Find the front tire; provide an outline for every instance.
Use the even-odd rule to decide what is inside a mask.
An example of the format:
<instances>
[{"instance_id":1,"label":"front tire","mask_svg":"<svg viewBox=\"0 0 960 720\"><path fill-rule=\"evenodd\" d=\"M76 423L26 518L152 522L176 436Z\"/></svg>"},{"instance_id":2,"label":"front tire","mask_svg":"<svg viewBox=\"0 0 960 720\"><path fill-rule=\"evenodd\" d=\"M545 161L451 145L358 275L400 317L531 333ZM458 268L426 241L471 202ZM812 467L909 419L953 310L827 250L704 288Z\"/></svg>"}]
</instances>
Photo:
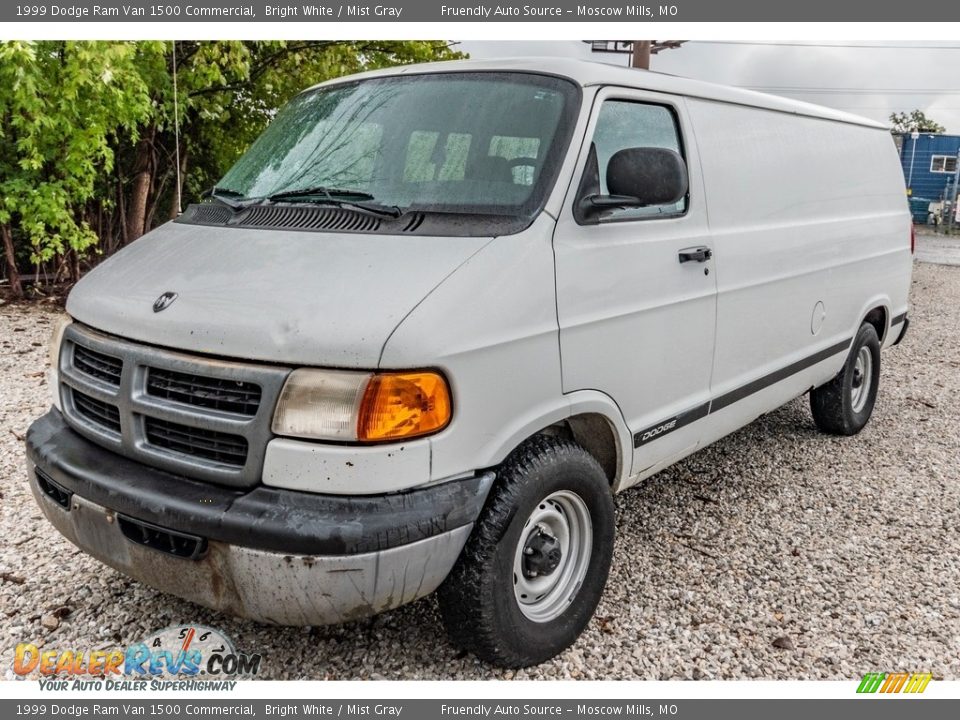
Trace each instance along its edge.
<instances>
[{"instance_id":1,"label":"front tire","mask_svg":"<svg viewBox=\"0 0 960 720\"><path fill-rule=\"evenodd\" d=\"M830 434L849 436L859 433L870 419L875 403L880 381L880 343L876 330L872 325L864 323L853 341L849 355L841 373L829 383L811 391L810 398L811 409L815 423L820 430Z\"/></svg>"},{"instance_id":2,"label":"front tire","mask_svg":"<svg viewBox=\"0 0 960 720\"><path fill-rule=\"evenodd\" d=\"M524 667L545 662L573 644L591 619L602 594L612 559L615 522L613 501L608 481L598 462L577 443L555 437L537 436L525 442L507 458L458 562L438 592L441 614L451 641L485 661L501 667Z\"/></svg>"}]
</instances>

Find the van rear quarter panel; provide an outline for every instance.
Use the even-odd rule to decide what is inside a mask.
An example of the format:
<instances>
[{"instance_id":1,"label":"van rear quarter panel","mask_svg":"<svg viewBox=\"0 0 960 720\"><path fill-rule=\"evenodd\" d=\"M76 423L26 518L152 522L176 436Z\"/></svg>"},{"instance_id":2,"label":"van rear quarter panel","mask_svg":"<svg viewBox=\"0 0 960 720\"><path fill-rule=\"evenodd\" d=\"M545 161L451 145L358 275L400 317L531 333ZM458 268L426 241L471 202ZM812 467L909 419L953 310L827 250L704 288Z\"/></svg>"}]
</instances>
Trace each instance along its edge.
<instances>
[{"instance_id":1,"label":"van rear quarter panel","mask_svg":"<svg viewBox=\"0 0 960 720\"><path fill-rule=\"evenodd\" d=\"M715 397L853 336L865 313L873 306L884 306L888 320L906 310L912 264L910 252L910 224L903 181L895 148L889 133L881 129L725 103L688 98L707 194L709 224L715 252L718 289L717 342L711 390ZM805 382L821 384L838 372L843 360L842 353L831 362L819 363ZM812 322L816 303L822 302L827 313L818 331ZM777 403L790 399L773 394L768 401ZM806 388L788 388L793 394Z\"/></svg>"}]
</instances>

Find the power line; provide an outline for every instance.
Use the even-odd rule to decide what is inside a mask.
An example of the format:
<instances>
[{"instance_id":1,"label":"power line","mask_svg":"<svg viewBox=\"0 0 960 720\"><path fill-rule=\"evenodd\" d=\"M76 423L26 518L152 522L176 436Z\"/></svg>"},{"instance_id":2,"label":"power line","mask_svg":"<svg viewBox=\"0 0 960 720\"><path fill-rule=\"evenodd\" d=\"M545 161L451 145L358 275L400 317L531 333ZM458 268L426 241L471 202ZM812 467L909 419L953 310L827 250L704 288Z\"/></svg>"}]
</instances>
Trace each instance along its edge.
<instances>
[{"instance_id":1,"label":"power line","mask_svg":"<svg viewBox=\"0 0 960 720\"><path fill-rule=\"evenodd\" d=\"M828 43L773 42L743 41L712 41L692 40L688 43L716 45L726 45L772 47L826 48L878 49L907 50L960 50L960 45L898 45L876 44Z\"/></svg>"},{"instance_id":2,"label":"power line","mask_svg":"<svg viewBox=\"0 0 960 720\"><path fill-rule=\"evenodd\" d=\"M824 87L780 86L742 86L748 89L766 92L779 92L809 94L875 95L937 95L960 94L960 88L955 89L949 88L926 88L918 89L896 88L858 88Z\"/></svg>"},{"instance_id":3,"label":"power line","mask_svg":"<svg viewBox=\"0 0 960 720\"><path fill-rule=\"evenodd\" d=\"M917 108L907 105L854 105L830 103L830 107L846 109L878 110L891 111L898 111L901 109L908 112ZM960 106L942 106L938 105L935 110L960 110Z\"/></svg>"}]
</instances>

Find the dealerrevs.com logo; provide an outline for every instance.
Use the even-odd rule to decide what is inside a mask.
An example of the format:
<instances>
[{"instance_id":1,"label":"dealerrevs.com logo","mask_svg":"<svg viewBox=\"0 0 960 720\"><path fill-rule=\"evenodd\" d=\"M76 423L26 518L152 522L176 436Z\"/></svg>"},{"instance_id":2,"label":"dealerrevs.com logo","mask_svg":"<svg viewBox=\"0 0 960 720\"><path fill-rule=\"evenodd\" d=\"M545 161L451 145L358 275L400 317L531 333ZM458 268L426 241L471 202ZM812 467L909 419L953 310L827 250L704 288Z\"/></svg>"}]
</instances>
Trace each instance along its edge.
<instances>
[{"instance_id":1,"label":"dealerrevs.com logo","mask_svg":"<svg viewBox=\"0 0 960 720\"><path fill-rule=\"evenodd\" d=\"M869 673L864 676L856 692L868 694L876 693L891 694L901 693L908 694L919 694L924 692L932 677L931 673L914 673L899 672L895 673Z\"/></svg>"},{"instance_id":2,"label":"dealerrevs.com logo","mask_svg":"<svg viewBox=\"0 0 960 720\"><path fill-rule=\"evenodd\" d=\"M130 691L159 690L232 690L237 679L254 677L259 670L262 655L239 653L230 638L218 630L198 625L168 627L126 647L95 650L73 649L41 649L31 643L21 643L16 646L13 669L18 676L39 675L41 690L117 690Z\"/></svg>"}]
</instances>

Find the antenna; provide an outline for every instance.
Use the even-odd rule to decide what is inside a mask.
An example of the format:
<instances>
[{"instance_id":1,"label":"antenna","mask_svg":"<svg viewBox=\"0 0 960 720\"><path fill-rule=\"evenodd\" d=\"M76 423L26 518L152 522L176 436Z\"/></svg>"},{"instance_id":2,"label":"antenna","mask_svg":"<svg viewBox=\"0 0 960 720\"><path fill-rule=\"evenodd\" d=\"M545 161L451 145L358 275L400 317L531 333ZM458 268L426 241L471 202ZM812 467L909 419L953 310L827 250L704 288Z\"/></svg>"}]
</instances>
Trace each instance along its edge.
<instances>
[{"instance_id":1,"label":"antenna","mask_svg":"<svg viewBox=\"0 0 960 720\"><path fill-rule=\"evenodd\" d=\"M179 123L177 73L176 40L172 40L172 47L173 51L172 58L173 80L174 117L175 135L175 174L176 179L175 186L177 215L182 214L181 181L180 140Z\"/></svg>"}]
</instances>

